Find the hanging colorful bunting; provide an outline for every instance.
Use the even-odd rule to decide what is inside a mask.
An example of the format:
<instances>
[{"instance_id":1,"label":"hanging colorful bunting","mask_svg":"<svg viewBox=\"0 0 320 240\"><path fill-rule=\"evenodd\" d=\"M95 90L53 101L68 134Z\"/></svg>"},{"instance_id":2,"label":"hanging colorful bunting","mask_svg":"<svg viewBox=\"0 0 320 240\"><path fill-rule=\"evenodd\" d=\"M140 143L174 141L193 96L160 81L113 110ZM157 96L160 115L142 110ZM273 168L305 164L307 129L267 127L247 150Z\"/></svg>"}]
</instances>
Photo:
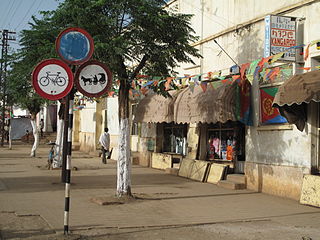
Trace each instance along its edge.
<instances>
[{"instance_id":1,"label":"hanging colorful bunting","mask_svg":"<svg viewBox=\"0 0 320 240\"><path fill-rule=\"evenodd\" d=\"M247 125L252 126L253 122L252 121L252 116L251 95L251 84L247 81L241 81L240 85L236 85L236 99L237 97L236 104L236 116L237 120Z\"/></svg>"},{"instance_id":2,"label":"hanging colorful bunting","mask_svg":"<svg viewBox=\"0 0 320 240\"><path fill-rule=\"evenodd\" d=\"M276 68L272 69L272 71L269 76L269 78L271 81L275 81L274 80L278 75L280 71L280 67L274 67Z\"/></svg>"}]
</instances>

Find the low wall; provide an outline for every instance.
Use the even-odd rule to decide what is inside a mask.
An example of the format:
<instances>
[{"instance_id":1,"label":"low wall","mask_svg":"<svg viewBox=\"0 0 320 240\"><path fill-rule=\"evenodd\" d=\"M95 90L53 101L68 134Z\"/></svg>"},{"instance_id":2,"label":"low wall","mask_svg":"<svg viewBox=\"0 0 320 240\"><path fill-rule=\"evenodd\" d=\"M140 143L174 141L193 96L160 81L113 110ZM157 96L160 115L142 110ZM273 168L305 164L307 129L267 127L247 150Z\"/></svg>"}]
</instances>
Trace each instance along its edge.
<instances>
[{"instance_id":1,"label":"low wall","mask_svg":"<svg viewBox=\"0 0 320 240\"><path fill-rule=\"evenodd\" d=\"M172 156L170 154L156 153L152 153L151 162L151 166L152 168L161 169L171 168L172 166Z\"/></svg>"},{"instance_id":2,"label":"low wall","mask_svg":"<svg viewBox=\"0 0 320 240\"><path fill-rule=\"evenodd\" d=\"M95 138L95 134L94 133L84 132L80 132L79 135L80 151L88 152L93 152L93 154L96 150Z\"/></svg>"},{"instance_id":3,"label":"low wall","mask_svg":"<svg viewBox=\"0 0 320 240\"><path fill-rule=\"evenodd\" d=\"M301 191L303 179L303 175L308 173L310 169L300 167L296 167L275 165L270 165L258 163L246 162L245 165L245 173L247 180L247 188L251 190L288 198L299 200L300 198Z\"/></svg>"}]
</instances>

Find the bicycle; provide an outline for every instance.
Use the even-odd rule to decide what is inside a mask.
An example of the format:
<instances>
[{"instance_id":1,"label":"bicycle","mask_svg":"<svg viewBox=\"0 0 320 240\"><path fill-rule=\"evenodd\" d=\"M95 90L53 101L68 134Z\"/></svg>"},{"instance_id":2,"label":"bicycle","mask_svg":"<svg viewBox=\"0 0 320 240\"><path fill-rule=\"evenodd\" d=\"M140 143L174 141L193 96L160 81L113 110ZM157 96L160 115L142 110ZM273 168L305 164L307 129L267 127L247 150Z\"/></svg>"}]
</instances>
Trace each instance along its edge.
<instances>
[{"instance_id":1,"label":"bicycle","mask_svg":"<svg viewBox=\"0 0 320 240\"><path fill-rule=\"evenodd\" d=\"M44 87L49 85L50 81L55 85L57 85L61 87L65 85L66 83L66 79L64 77L60 76L59 76L61 72L57 72L57 74L53 74L49 72L46 72L47 75L40 78L39 83L41 86L45 86Z\"/></svg>"}]
</instances>

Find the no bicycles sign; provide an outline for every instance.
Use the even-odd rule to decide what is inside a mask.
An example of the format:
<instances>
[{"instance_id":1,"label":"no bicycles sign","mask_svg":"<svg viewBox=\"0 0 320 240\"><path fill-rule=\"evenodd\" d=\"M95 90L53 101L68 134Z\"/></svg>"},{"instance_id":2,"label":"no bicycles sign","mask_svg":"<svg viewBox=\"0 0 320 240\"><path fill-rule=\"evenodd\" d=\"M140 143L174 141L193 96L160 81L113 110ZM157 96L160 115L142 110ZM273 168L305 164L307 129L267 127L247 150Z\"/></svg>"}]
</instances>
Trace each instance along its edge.
<instances>
[{"instance_id":1,"label":"no bicycles sign","mask_svg":"<svg viewBox=\"0 0 320 240\"><path fill-rule=\"evenodd\" d=\"M48 59L41 62L37 65L33 71L32 76L32 83L35 90L41 97L51 100L57 100L62 98L66 96L71 90L73 86L73 74L71 70L67 64L57 59Z\"/></svg>"}]
</instances>

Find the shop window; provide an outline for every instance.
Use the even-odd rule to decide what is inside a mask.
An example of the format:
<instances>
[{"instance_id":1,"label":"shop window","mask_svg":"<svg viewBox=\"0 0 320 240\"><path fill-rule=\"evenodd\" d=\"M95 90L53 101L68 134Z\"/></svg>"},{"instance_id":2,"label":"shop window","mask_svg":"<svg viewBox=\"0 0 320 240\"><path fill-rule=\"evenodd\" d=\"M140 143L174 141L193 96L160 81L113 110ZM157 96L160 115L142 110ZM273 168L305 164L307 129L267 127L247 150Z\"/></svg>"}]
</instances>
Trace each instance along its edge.
<instances>
[{"instance_id":1,"label":"shop window","mask_svg":"<svg viewBox=\"0 0 320 240\"><path fill-rule=\"evenodd\" d=\"M241 123L235 122L226 122L228 123L220 124L222 123L208 125L207 137L207 160L224 160L233 161L237 159L239 161L244 160L244 128Z\"/></svg>"},{"instance_id":2,"label":"shop window","mask_svg":"<svg viewBox=\"0 0 320 240\"><path fill-rule=\"evenodd\" d=\"M174 153L184 155L186 155L187 135L187 124L182 124L166 123L163 128L164 132L163 151L163 152Z\"/></svg>"}]
</instances>

